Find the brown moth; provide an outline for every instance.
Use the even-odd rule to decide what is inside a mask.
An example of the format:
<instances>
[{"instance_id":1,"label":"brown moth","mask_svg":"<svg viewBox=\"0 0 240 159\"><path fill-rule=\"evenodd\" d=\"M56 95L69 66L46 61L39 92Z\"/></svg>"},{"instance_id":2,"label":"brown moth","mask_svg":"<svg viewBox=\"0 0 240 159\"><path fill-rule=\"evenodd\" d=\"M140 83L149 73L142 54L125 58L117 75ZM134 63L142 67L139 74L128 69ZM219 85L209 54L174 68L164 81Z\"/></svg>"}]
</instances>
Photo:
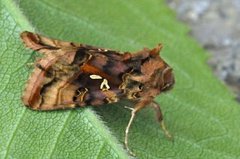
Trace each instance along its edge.
<instances>
[{"instance_id":1,"label":"brown moth","mask_svg":"<svg viewBox=\"0 0 240 159\"><path fill-rule=\"evenodd\" d=\"M152 49L145 48L133 54L126 52L121 54L117 51L81 44L56 40L41 36L37 34L25 31L21 33L21 37L26 46L44 55L35 62L35 67L27 83L22 99L23 103L28 107L35 110L49 110L64 109L87 106L88 105L97 106L109 103L117 102L122 99L127 99L133 102L134 106L130 108L131 112L131 117L125 131L125 145L127 150L132 154L128 146L128 133L131 125L136 113L146 106L151 106L155 109L157 118L167 137L171 137L164 125L163 118L159 104L154 101L154 98L161 93L171 89L174 84L174 78L171 67L158 55L163 45L160 44Z\"/></svg>"}]
</instances>

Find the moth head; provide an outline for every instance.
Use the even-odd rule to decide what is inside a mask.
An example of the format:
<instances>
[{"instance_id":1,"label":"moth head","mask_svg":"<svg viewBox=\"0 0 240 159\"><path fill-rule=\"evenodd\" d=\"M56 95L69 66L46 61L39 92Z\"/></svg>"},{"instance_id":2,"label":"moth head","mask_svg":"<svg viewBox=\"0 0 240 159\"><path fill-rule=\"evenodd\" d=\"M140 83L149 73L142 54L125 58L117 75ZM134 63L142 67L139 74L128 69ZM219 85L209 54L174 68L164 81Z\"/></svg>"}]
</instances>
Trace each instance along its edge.
<instances>
[{"instance_id":1,"label":"moth head","mask_svg":"<svg viewBox=\"0 0 240 159\"><path fill-rule=\"evenodd\" d=\"M161 92L167 91L173 88L175 81L172 68L159 56L160 53L162 48L162 44L158 44L157 46L150 51L150 56L154 58L153 59L157 61L156 63L160 65L157 66L158 68L154 74L153 75L156 80L157 84L156 84L158 88L160 91ZM153 66L152 68L154 68Z\"/></svg>"},{"instance_id":2,"label":"moth head","mask_svg":"<svg viewBox=\"0 0 240 159\"><path fill-rule=\"evenodd\" d=\"M161 92L167 91L171 89L173 86L175 81L172 69L161 57L159 54L162 48L162 47L161 43L151 50L147 49L143 50L134 55L131 59L133 64L132 65L136 67L135 72L131 72L131 80L138 82L143 84L142 90L149 93L149 89L153 92L154 89L157 93L154 94L158 94Z\"/></svg>"}]
</instances>

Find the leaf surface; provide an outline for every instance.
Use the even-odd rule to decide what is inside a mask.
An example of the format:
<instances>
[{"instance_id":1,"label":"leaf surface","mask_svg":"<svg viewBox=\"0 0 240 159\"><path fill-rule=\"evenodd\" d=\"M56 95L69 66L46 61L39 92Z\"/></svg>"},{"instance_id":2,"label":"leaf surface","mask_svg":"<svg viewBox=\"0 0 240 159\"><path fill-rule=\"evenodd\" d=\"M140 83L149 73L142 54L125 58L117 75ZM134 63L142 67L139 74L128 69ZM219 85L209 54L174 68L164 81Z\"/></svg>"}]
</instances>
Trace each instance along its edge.
<instances>
[{"instance_id":1,"label":"leaf surface","mask_svg":"<svg viewBox=\"0 0 240 159\"><path fill-rule=\"evenodd\" d=\"M98 0L94 1L74 0L65 1L51 0L32 1L28 0L15 1L11 0L2 0L0 6L0 80L0 158L122 158L130 158L123 148L124 132L130 116L130 111L123 108L128 103L123 101L118 103L95 108L90 107L79 109L61 111L41 112L29 110L22 105L21 96L26 81L31 71L27 64L33 62L36 53L24 48L18 34L25 30L37 32L53 38L84 43L124 51L136 51L145 47L153 47L160 42L165 45L161 55L173 67L177 81L174 90L157 97L156 101L161 104L167 126L174 136L174 142L167 140L155 119L153 109L145 109L137 115L130 132L129 140L131 149L137 154L138 158L150 158L154 159L165 158L239 158L240 154L240 128L239 124L240 118L240 107L233 99L233 95L214 77L206 64L207 56L201 47L187 35L188 31L187 27L177 21L173 13L162 0L135 0L131 1L123 0L110 1L106 2Z\"/></svg>"}]
</instances>

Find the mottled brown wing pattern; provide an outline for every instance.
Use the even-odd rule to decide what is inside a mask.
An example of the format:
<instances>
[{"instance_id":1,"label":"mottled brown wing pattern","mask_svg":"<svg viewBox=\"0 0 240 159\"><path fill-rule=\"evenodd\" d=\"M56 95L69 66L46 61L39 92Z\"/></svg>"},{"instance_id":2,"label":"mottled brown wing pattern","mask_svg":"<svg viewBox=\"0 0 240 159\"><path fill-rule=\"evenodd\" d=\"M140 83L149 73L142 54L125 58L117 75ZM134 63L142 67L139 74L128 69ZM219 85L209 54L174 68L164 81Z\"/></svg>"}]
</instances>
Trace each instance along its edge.
<instances>
[{"instance_id":1,"label":"mottled brown wing pattern","mask_svg":"<svg viewBox=\"0 0 240 159\"><path fill-rule=\"evenodd\" d=\"M53 40L28 32L23 32L21 36L26 45L26 46L43 54L44 56L36 62L35 67L24 92L23 99L24 104L33 109L48 110L57 109L72 108L77 106L94 105L100 105L118 101L121 91L118 86L122 83L120 75L129 69L121 60L123 55L110 50L102 49L80 44L70 43ZM91 75L99 76L99 78L91 78ZM122 69L115 69L120 68Z\"/></svg>"},{"instance_id":2,"label":"mottled brown wing pattern","mask_svg":"<svg viewBox=\"0 0 240 159\"><path fill-rule=\"evenodd\" d=\"M61 88L61 85L70 79L73 74L77 71L75 67L68 67L66 66L71 65L75 57L76 51L80 45L72 43L62 42L56 40L52 40L42 36L28 32L22 32L21 37L27 47L28 47L43 54L44 56L36 61L34 70L29 79L27 84L22 98L25 105L33 109L39 109L43 110L63 108L65 106L59 106L52 108L53 105L59 100L58 92ZM65 82L63 80L57 84L53 81L60 76L61 76L60 78L67 80ZM68 75L62 76L60 75L65 73L66 71ZM50 86L50 88L46 88L46 86ZM59 73L58 70L62 70ZM55 89L49 89L53 87ZM48 92L44 90L50 90ZM47 96L48 93L51 96ZM52 98L49 100L47 99Z\"/></svg>"},{"instance_id":3,"label":"mottled brown wing pattern","mask_svg":"<svg viewBox=\"0 0 240 159\"><path fill-rule=\"evenodd\" d=\"M125 132L125 146L128 151L133 154L128 147L128 132L136 113L148 105L152 106L156 112L157 118L167 137L171 136L168 132L164 124L162 114L159 105L153 101L156 96L161 93L170 90L175 82L171 67L158 55L163 45L160 44L152 49L145 48L133 54L128 52L122 53L117 51L80 44L56 40L41 36L37 34L29 32L22 32L21 37L26 46L31 49L37 51L43 55L40 59L36 60L34 69L27 83L22 99L24 104L34 110L49 110L73 108L89 105L96 106L119 101L121 99L130 99L135 106L130 108L132 112L128 125Z\"/></svg>"}]
</instances>

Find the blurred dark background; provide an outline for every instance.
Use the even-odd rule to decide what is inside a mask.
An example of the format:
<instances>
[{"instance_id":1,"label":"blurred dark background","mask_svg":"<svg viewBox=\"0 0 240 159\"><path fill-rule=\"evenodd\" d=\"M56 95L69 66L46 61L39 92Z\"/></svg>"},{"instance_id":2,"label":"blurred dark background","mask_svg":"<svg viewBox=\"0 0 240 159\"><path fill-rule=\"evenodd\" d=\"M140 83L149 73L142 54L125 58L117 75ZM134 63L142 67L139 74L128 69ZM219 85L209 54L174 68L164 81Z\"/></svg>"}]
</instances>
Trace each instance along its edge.
<instances>
[{"instance_id":1,"label":"blurred dark background","mask_svg":"<svg viewBox=\"0 0 240 159\"><path fill-rule=\"evenodd\" d=\"M228 86L236 93L236 98L240 103L240 52L239 54L240 46L240 0L219 0L215 1L211 0L167 0L167 2L172 9L176 11L178 18L187 23L191 29L191 35L199 41L202 45L211 55L211 56L208 62L212 68L214 72L221 80L225 81Z\"/></svg>"}]
</instances>

